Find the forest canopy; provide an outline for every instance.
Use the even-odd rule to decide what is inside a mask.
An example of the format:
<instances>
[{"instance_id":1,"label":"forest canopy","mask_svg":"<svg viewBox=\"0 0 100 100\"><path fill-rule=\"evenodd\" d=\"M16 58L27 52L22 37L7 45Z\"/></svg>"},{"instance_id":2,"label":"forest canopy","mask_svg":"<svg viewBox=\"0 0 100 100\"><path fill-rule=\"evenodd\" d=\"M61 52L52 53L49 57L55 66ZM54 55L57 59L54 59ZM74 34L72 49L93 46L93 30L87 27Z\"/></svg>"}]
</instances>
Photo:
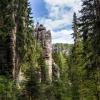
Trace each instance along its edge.
<instances>
[{"instance_id":1,"label":"forest canopy","mask_svg":"<svg viewBox=\"0 0 100 100\"><path fill-rule=\"evenodd\" d=\"M49 30L43 24L39 23L35 24L34 21L34 14L32 14L32 8L30 2L27 0L0 0L0 100L100 100L100 0L82 0L81 10L77 14L76 12L72 13L73 17L72 26L72 31L71 35L74 41L73 44L65 43L52 43L52 38L53 32ZM65 39L69 38L65 34ZM59 16L55 16L56 18L61 17ZM63 0L60 2L62 3L65 1ZM49 20L48 23L49 25ZM67 26L67 21L66 24Z\"/></svg>"}]
</instances>

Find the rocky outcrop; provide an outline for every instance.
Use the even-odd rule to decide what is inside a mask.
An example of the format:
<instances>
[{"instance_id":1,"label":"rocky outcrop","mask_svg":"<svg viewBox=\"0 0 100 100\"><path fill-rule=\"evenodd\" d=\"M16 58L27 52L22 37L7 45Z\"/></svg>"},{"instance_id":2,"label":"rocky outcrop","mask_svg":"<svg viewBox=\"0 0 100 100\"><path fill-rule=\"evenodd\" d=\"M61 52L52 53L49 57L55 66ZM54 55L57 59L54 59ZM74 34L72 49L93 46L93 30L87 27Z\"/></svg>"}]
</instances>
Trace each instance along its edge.
<instances>
[{"instance_id":1,"label":"rocky outcrop","mask_svg":"<svg viewBox=\"0 0 100 100\"><path fill-rule=\"evenodd\" d=\"M50 78L48 79L52 81L52 77L54 79L58 79L60 76L59 66L54 62L52 55L52 50L53 52L52 47L51 36L51 32L46 30L46 29L41 23L40 26L38 22L35 29L34 37L35 36L38 42L38 44L39 42L43 49L43 54L45 61L47 72L46 73L49 74L45 77ZM44 73L41 73L41 77L42 76ZM43 72L45 72L44 70Z\"/></svg>"},{"instance_id":2,"label":"rocky outcrop","mask_svg":"<svg viewBox=\"0 0 100 100\"><path fill-rule=\"evenodd\" d=\"M45 77L49 78L47 79L51 81L52 79L52 49L51 36L51 32L46 30L46 28L41 24L42 25L37 24L36 26L35 33L34 34L38 42L38 44L39 42L43 49L43 56L45 60L46 68L47 66L46 70L47 76ZM41 74L43 74L42 72Z\"/></svg>"},{"instance_id":3,"label":"rocky outcrop","mask_svg":"<svg viewBox=\"0 0 100 100\"><path fill-rule=\"evenodd\" d=\"M60 69L58 65L54 62L54 59L52 62L52 71L53 79L56 80L59 78L60 78Z\"/></svg>"}]
</instances>

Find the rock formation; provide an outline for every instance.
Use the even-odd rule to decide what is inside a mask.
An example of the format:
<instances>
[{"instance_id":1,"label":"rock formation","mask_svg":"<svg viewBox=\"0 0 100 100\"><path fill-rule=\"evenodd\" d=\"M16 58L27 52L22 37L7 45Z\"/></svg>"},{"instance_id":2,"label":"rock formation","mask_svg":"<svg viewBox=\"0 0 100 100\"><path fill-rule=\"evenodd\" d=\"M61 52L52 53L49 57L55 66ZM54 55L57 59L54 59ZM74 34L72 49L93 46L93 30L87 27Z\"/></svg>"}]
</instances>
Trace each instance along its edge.
<instances>
[{"instance_id":1,"label":"rock formation","mask_svg":"<svg viewBox=\"0 0 100 100\"><path fill-rule=\"evenodd\" d=\"M53 79L56 80L60 77L60 69L58 65L53 61L55 60L52 60L52 71Z\"/></svg>"},{"instance_id":2,"label":"rock formation","mask_svg":"<svg viewBox=\"0 0 100 100\"><path fill-rule=\"evenodd\" d=\"M46 73L49 75L46 76L51 82L53 77L53 79L58 79L60 77L60 73L58 65L54 62L52 55L52 47L51 36L51 32L46 30L46 29L41 23L40 26L38 22L35 29L34 37L35 36L38 42L38 44L39 42L43 49L43 55L45 60L46 68L47 66L46 70L47 68L46 72L47 71ZM41 73L41 75L43 74L45 73Z\"/></svg>"},{"instance_id":3,"label":"rock formation","mask_svg":"<svg viewBox=\"0 0 100 100\"><path fill-rule=\"evenodd\" d=\"M35 36L38 42L38 44L39 42L43 49L43 56L45 60L45 62L47 69L46 67L47 71L46 69L47 73L46 71L47 75L47 78L50 78L47 80L50 80L51 82L52 78L52 49L51 36L51 32L46 30L46 28L41 24L42 25L37 24L36 27L35 32ZM43 74L42 72L41 74Z\"/></svg>"}]
</instances>

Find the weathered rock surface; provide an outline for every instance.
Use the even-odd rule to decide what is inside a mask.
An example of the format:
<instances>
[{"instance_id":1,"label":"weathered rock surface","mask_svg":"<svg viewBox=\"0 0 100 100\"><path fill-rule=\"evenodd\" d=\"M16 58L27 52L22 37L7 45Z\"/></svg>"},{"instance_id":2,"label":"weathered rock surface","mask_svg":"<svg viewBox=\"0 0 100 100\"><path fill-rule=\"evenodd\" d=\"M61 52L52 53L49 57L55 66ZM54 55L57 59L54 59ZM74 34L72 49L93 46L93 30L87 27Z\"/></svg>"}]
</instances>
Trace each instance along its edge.
<instances>
[{"instance_id":1,"label":"weathered rock surface","mask_svg":"<svg viewBox=\"0 0 100 100\"><path fill-rule=\"evenodd\" d=\"M36 38L38 42L38 44L39 42L43 49L43 54L45 61L45 62L47 66L48 72L47 71L49 80L53 81L52 80L52 78L57 79L61 76L60 75L59 67L54 61L52 55L52 50L53 52L52 48L51 33L51 32L46 30L46 28L42 25L40 24L39 26L39 22L36 26L34 35ZM41 74L43 74L42 72Z\"/></svg>"},{"instance_id":2,"label":"weathered rock surface","mask_svg":"<svg viewBox=\"0 0 100 100\"><path fill-rule=\"evenodd\" d=\"M46 66L48 70L47 71L47 75L48 73L47 77L50 79L48 80L52 80L52 49L51 36L51 32L46 30L46 28L41 24L39 25L38 23L35 30L35 36L38 42L38 44L39 42L43 49L43 54L45 61Z\"/></svg>"}]
</instances>

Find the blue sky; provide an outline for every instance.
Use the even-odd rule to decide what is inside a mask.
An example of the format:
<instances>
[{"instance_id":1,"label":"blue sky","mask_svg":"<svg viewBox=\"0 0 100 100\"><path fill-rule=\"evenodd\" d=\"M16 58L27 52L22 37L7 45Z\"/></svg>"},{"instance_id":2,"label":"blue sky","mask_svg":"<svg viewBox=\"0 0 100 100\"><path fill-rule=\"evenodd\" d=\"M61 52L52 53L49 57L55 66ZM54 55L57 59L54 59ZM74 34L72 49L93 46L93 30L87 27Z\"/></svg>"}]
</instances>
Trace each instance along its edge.
<instances>
[{"instance_id":1,"label":"blue sky","mask_svg":"<svg viewBox=\"0 0 100 100\"><path fill-rule=\"evenodd\" d=\"M32 13L32 15L34 18L35 23L38 22L41 24L42 24L48 29L46 30L51 30L52 36L52 42L55 43L73 43L73 41L71 33L73 33L71 26L72 28L72 17L74 12L76 12L78 15L79 17L78 10L82 9L81 8L81 0L29 0L31 4L32 10L33 15Z\"/></svg>"}]
</instances>

